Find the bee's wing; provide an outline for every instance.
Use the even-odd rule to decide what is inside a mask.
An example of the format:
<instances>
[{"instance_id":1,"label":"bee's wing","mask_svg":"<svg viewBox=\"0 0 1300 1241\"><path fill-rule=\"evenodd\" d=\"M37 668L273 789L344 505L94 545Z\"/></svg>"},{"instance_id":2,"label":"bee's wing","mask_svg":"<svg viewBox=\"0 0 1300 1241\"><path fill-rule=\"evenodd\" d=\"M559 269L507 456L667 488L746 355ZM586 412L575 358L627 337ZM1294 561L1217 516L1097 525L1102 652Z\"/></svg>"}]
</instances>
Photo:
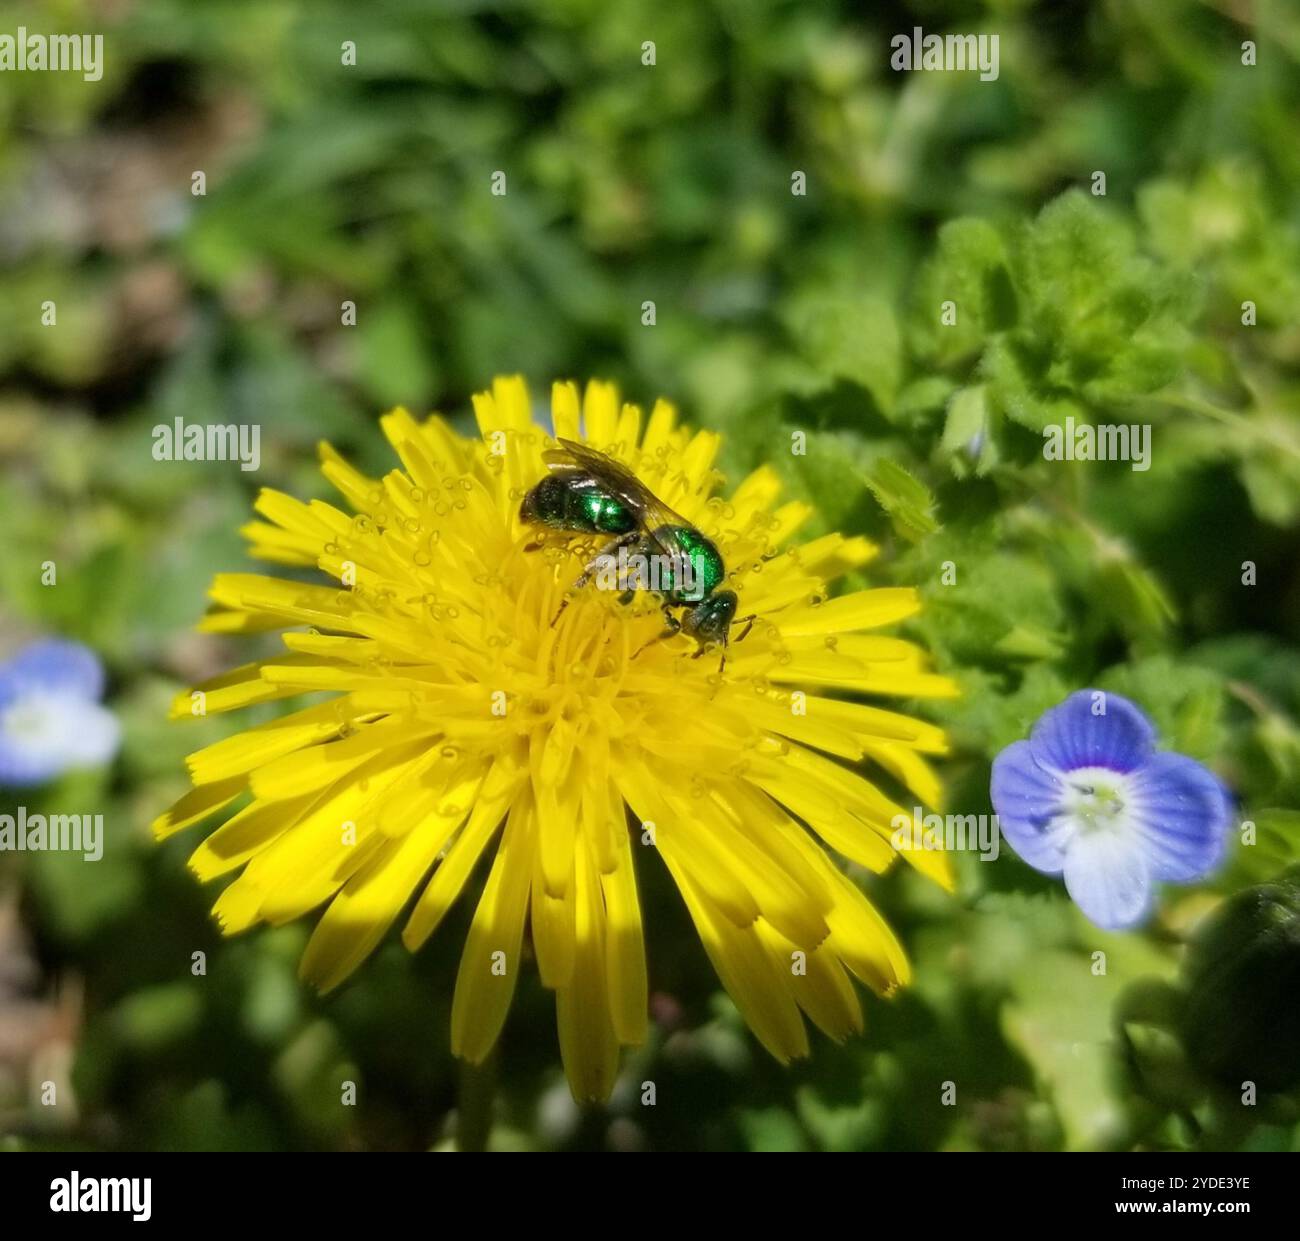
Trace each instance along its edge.
<instances>
[{"instance_id":1,"label":"bee's wing","mask_svg":"<svg viewBox=\"0 0 1300 1241\"><path fill-rule=\"evenodd\" d=\"M658 545L663 553L671 555L680 551L671 535L657 533L666 527L693 527L692 523L665 504L622 463L584 444L560 438L561 448L542 454L548 464L575 463L626 503L636 516L645 533Z\"/></svg>"}]
</instances>

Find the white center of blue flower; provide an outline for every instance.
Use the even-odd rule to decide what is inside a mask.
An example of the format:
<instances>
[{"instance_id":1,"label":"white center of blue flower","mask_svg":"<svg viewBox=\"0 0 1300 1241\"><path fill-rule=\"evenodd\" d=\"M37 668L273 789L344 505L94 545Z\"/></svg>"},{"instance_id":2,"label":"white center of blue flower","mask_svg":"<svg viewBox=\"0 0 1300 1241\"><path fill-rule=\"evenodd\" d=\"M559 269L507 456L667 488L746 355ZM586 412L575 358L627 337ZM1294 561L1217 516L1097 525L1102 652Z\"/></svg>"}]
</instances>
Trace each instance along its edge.
<instances>
[{"instance_id":1,"label":"white center of blue flower","mask_svg":"<svg viewBox=\"0 0 1300 1241\"><path fill-rule=\"evenodd\" d=\"M0 731L9 742L31 748L36 748L55 744L73 721L62 708L65 704L57 698L33 695L19 700L0 715Z\"/></svg>"},{"instance_id":2,"label":"white center of blue flower","mask_svg":"<svg viewBox=\"0 0 1300 1241\"><path fill-rule=\"evenodd\" d=\"M1086 831L1123 827L1130 800L1124 784L1124 775L1102 768L1082 768L1062 776L1065 786L1061 804L1061 813L1073 820L1080 829Z\"/></svg>"},{"instance_id":3,"label":"white center of blue flower","mask_svg":"<svg viewBox=\"0 0 1300 1241\"><path fill-rule=\"evenodd\" d=\"M0 777L22 783L29 783L50 778L67 768L94 766L107 761L117 749L120 731L117 719L106 709L75 694L36 690L19 697L0 712Z\"/></svg>"}]
</instances>

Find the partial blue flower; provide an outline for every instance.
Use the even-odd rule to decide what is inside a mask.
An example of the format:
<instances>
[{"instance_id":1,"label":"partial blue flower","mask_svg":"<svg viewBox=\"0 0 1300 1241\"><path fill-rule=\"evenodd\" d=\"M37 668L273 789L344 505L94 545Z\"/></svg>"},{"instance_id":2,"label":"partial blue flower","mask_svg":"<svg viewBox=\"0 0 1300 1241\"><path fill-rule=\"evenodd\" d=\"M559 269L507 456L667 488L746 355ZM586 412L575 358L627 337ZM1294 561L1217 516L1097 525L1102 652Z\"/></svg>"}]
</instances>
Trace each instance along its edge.
<instances>
[{"instance_id":1,"label":"partial blue flower","mask_svg":"<svg viewBox=\"0 0 1300 1241\"><path fill-rule=\"evenodd\" d=\"M40 784L69 769L96 766L113 758L120 740L120 724L114 715L99 703L105 680L102 666L92 650L73 642L51 639L34 642L0 665L0 785L21 786Z\"/></svg>"},{"instance_id":2,"label":"partial blue flower","mask_svg":"<svg viewBox=\"0 0 1300 1241\"><path fill-rule=\"evenodd\" d=\"M1063 875L1069 895L1092 922L1104 929L1128 928L1142 922L1151 910L1154 881L1189 882L1203 878L1219 864L1226 846L1233 805L1225 787L1210 770L1184 755L1155 751L1156 731L1137 705L1118 695L1084 689L1042 715L1027 740L1010 744L994 759L990 792L1003 836L1029 865L1048 875Z\"/></svg>"}]
</instances>

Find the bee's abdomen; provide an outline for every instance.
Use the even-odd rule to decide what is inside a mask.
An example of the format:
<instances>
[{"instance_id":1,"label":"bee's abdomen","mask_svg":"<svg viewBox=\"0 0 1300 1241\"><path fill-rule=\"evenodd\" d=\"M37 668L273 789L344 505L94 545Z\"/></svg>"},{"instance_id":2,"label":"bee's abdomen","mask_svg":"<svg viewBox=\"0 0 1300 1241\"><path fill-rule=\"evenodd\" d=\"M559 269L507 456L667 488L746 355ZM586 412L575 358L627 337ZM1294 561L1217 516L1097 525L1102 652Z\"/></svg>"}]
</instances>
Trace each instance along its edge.
<instances>
[{"instance_id":1,"label":"bee's abdomen","mask_svg":"<svg viewBox=\"0 0 1300 1241\"><path fill-rule=\"evenodd\" d=\"M548 475L528 491L520 504L520 516L523 521L555 528L567 528L568 486L564 480L554 475Z\"/></svg>"},{"instance_id":2,"label":"bee's abdomen","mask_svg":"<svg viewBox=\"0 0 1300 1241\"><path fill-rule=\"evenodd\" d=\"M619 535L630 532L637 525L635 516L620 499L594 488L588 491L575 490L571 492L571 509L575 507L581 521L591 523L583 528L606 534Z\"/></svg>"},{"instance_id":3,"label":"bee's abdomen","mask_svg":"<svg viewBox=\"0 0 1300 1241\"><path fill-rule=\"evenodd\" d=\"M636 527L635 516L622 501L595 485L593 480L583 477L574 478L551 474L544 478L529 491L521 504L520 515L524 521L557 529L615 535L627 533Z\"/></svg>"}]
</instances>

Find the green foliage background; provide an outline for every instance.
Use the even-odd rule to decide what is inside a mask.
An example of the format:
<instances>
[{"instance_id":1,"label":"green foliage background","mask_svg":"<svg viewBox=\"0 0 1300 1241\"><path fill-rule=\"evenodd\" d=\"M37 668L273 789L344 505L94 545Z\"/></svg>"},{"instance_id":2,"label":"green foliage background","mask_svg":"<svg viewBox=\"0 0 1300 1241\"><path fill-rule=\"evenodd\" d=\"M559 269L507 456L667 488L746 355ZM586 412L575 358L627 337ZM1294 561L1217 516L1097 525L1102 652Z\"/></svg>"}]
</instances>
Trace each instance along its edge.
<instances>
[{"instance_id":1,"label":"green foliage background","mask_svg":"<svg viewBox=\"0 0 1300 1241\"><path fill-rule=\"evenodd\" d=\"M374 416L393 403L460 414L494 374L615 379L642 404L665 394L693 421L725 430L731 471L771 460L831 527L865 532L888 546L872 580L922 584L929 606L915 627L966 692L940 714L957 746L945 768L952 809L986 814L990 758L1075 687L1129 694L1156 719L1167 745L1212 764L1260 832L1210 884L1165 892L1161 916L1144 934L1101 934L1009 851L991 866L963 857L956 898L895 872L870 887L913 953L917 985L892 1002L869 1002L867 1036L783 1071L759 1050L718 988L670 883L645 866L655 1033L606 1111L577 1112L559 1075L551 1001L530 973L518 996L494 1072L493 1147L643 1149L1300 1148L1295 1097L1268 1094L1251 1110L1188 1063L1169 1016L1188 929L1224 893L1274 876L1300 853L1300 601L1300 10L1278 0L816 2L786 0L316 3L69 0L44 6L0 4L0 28L105 33L104 80L36 73L0 75L0 638L7 649L42 632L79 638L103 653L126 744L111 770L70 776L24 803L104 811L109 846L93 869L67 856L0 857L0 1070L0 1133L16 1147L423 1148L450 1144L461 1103L483 1115L484 1080L463 1081L446 1048L451 988L466 912L415 959L390 942L340 995L320 1002L294 980L304 925L221 942L185 866L187 837L154 847L146 824L185 787L182 756L234 723L165 724L174 689L246 658L250 647L192 636L210 574L244 564L237 533L257 483L320 495L313 444L326 436L365 465L387 467ZM153 462L151 428L174 419L262 424L262 471ZM1041 428L1065 419L1152 424L1152 468L1043 461ZM1001 75L890 72L889 37L913 29L998 34ZM42 1108L32 1083L61 1082L63 1105ZM340 1077L360 1083L358 1107L338 1106ZM958 326L939 326L940 302L958 303ZM192 951L209 954L207 978L189 976ZM357 327L339 326L342 300L357 302ZM657 1082L658 1106L639 1106L643 1079ZM58 587L39 584L44 560L58 563ZM791 431L807 433L807 456L790 455Z\"/></svg>"}]
</instances>

